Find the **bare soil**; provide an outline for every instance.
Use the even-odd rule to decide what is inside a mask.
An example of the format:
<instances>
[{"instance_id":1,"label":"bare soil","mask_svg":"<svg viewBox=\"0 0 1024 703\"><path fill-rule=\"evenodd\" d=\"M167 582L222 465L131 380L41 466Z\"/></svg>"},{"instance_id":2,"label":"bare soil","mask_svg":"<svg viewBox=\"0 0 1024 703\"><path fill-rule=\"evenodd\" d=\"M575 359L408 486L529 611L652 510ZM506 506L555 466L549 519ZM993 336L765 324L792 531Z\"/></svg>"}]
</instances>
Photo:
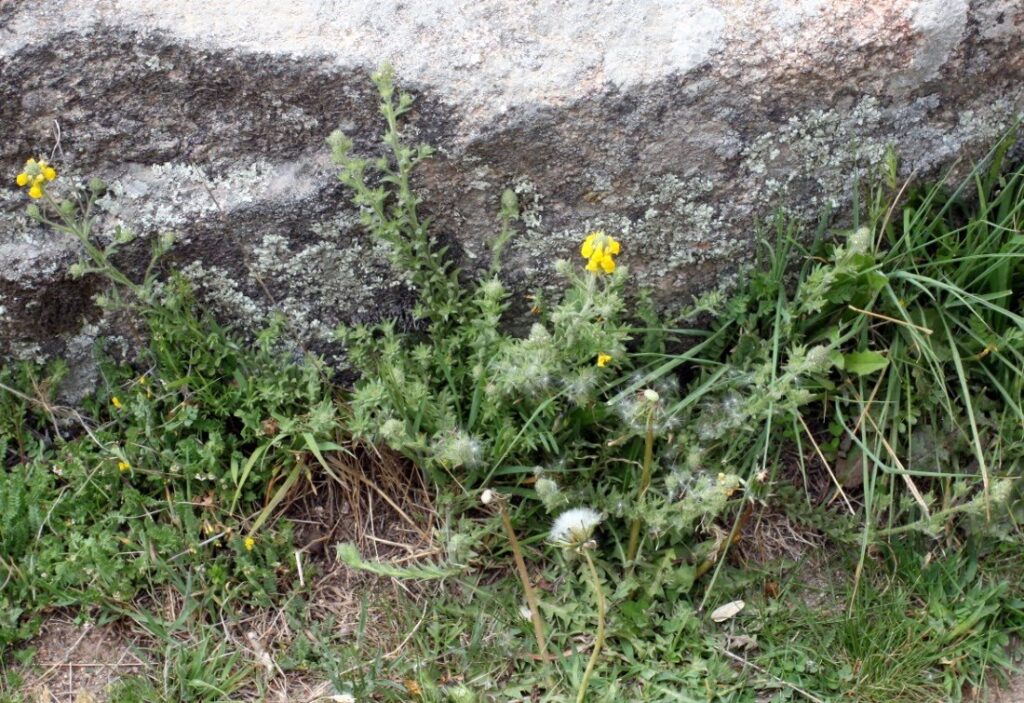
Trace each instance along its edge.
<instances>
[{"instance_id":1,"label":"bare soil","mask_svg":"<svg viewBox=\"0 0 1024 703\"><path fill-rule=\"evenodd\" d=\"M43 623L40 633L25 648L35 650L35 654L28 666L20 668L24 689L19 692L35 703L89 703L106 700L109 686L123 676L143 671L149 664L141 647L141 635L118 625L76 625L68 614L54 614Z\"/></svg>"}]
</instances>

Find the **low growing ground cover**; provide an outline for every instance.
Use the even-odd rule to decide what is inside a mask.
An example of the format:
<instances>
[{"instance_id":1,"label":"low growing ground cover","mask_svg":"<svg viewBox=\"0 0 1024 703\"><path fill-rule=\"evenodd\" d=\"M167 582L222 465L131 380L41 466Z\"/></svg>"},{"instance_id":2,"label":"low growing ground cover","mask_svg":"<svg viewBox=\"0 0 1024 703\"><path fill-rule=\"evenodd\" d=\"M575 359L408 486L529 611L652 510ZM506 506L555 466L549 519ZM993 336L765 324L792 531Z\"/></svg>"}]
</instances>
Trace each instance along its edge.
<instances>
[{"instance_id":1,"label":"low growing ground cover","mask_svg":"<svg viewBox=\"0 0 1024 703\"><path fill-rule=\"evenodd\" d=\"M102 231L93 209L104 184L66 185L51 164L31 160L17 179L30 201L28 217L82 244L83 258L72 273L105 277L111 285L100 302L138 324L134 358L107 362L98 392L76 410L56 403L62 366L6 366L0 373L0 643L7 700L47 700L56 694L53 674L91 665L57 657L46 635L73 622L91 624L127 653L93 689L112 701L334 700L350 701L936 701L983 695L1013 669L1012 642L1024 625L1020 479L1024 452L1024 233L1024 171L1006 165L1007 138L964 181L922 188L899 183L894 155L862 185L849 228L805 233L781 217L762 233L757 263L737 290L712 292L679 310L656 312L629 271L630 244L610 232L581 233L580 248L553 265L566 282L560 295L534 299L526 335L509 333L510 294L502 282L501 252L518 227L518 204L511 190L502 196L491 267L470 274L434 239L413 187L415 167L432 151L404 142L400 120L413 104L384 71L376 76L384 125L382 157L361 158L342 134L331 135L330 148L369 234L388 244L393 266L408 275L418 295L413 329L386 322L338 330L359 379L349 388L335 385L336 371L287 347L285 318L249 341L205 315L185 280L161 268L172 239L160 238L144 275L127 274L116 263L131 233Z\"/></svg>"}]
</instances>

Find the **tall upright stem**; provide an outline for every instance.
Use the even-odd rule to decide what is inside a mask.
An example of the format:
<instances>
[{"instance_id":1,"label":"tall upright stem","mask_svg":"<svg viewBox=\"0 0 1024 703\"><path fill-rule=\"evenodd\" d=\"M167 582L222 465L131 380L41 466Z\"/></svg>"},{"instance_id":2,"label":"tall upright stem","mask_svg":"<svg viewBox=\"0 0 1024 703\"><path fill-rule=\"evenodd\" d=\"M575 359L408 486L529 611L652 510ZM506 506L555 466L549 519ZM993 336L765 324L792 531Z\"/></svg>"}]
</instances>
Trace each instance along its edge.
<instances>
[{"instance_id":1,"label":"tall upright stem","mask_svg":"<svg viewBox=\"0 0 1024 703\"><path fill-rule=\"evenodd\" d=\"M535 591L531 584L528 571L505 504L502 501L499 505L499 512L503 526L509 541L518 573L530 611L539 656L546 667L548 660L543 624Z\"/></svg>"},{"instance_id":2,"label":"tall upright stem","mask_svg":"<svg viewBox=\"0 0 1024 703\"><path fill-rule=\"evenodd\" d=\"M605 634L606 603L604 593L594 564L589 552L589 548L585 545L581 550L588 567L591 581L597 603L597 609L598 618L597 631L592 653L580 684L575 703L583 703L589 683L604 644Z\"/></svg>"},{"instance_id":3,"label":"tall upright stem","mask_svg":"<svg viewBox=\"0 0 1024 703\"><path fill-rule=\"evenodd\" d=\"M653 460L654 429L653 424L654 413L653 410L648 414L642 470L635 507L638 509L650 485ZM627 551L627 563L631 571L638 550L641 521L640 517L634 517L631 525Z\"/></svg>"}]
</instances>

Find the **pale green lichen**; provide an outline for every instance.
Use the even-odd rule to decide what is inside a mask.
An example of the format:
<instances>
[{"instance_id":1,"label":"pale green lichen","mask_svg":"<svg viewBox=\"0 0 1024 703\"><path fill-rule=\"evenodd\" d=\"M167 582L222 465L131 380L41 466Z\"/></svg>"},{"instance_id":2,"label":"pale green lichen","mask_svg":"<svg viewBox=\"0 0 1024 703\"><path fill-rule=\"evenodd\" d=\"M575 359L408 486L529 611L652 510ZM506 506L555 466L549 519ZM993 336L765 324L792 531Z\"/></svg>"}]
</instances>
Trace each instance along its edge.
<instances>
[{"instance_id":1,"label":"pale green lichen","mask_svg":"<svg viewBox=\"0 0 1024 703\"><path fill-rule=\"evenodd\" d=\"M758 212L792 202L794 214L803 215L829 207L834 208L849 198L854 178L866 168L879 163L892 139L885 131L884 126L887 117L876 98L868 96L847 110L813 110L792 117L778 129L761 134L742 150L742 170L761 182L760 187L754 188L755 198L751 206Z\"/></svg>"},{"instance_id":2,"label":"pale green lichen","mask_svg":"<svg viewBox=\"0 0 1024 703\"><path fill-rule=\"evenodd\" d=\"M141 232L164 230L180 230L187 240L190 224L201 218L222 215L241 207L277 198L300 196L314 191L314 180L299 178L296 163L277 164L261 160L239 169L220 169L217 164L201 167L193 164L169 163L131 169L129 174L110 183L107 195L98 201L98 207L116 221L120 221Z\"/></svg>"},{"instance_id":3,"label":"pale green lichen","mask_svg":"<svg viewBox=\"0 0 1024 703\"><path fill-rule=\"evenodd\" d=\"M622 261L639 273L638 284L658 288L665 297L728 285L753 251L753 224L783 207L788 215L810 222L828 208L843 208L849 201L856 178L879 161L887 145L894 143L909 171L927 173L970 146L993 141L1021 112L1010 97L998 97L981 107L959 111L955 124L943 124L932 117L941 107L938 96L925 96L897 107L885 106L872 96L830 109L810 110L765 130L723 163L707 164L705 169L643 175L643 169L612 178L603 166L582 175L594 195L589 207L567 203L585 212L603 212L552 229L551 222L562 209L545 207L546 183L540 174L523 174L512 180L522 218L508 251L509 268L521 289L557 287L551 261L574 256L581 235L599 227L618 234L626 251ZM331 340L338 321L378 318L395 312L381 307L381 302L405 299L408 283L390 269L384 249L368 240L354 215L344 214L325 222L302 225L303 230L241 235L236 245L245 253L239 269L194 262L184 269L213 309L250 331L260 328L274 311L285 313L302 336L301 343ZM229 218L251 206L288 207L319 190L324 176L303 159L280 163L258 160L247 166L172 164L133 167L113 182L103 204L110 223L123 222L144 235L174 229L194 238L193 222ZM494 202L503 185L488 165L452 152L469 172L468 187L481 193L480 202ZM56 277L67 256L18 257L32 262L34 279ZM491 233L457 233L473 271ZM2 213L0 223L8 237L43 242L43 238ZM7 342L19 356L42 354L38 343ZM0 314L12 308L10 300L0 300ZM899 147L905 139L915 147L906 153ZM273 300L262 291L263 283L272 291ZM0 194L16 195L5 187Z\"/></svg>"},{"instance_id":4,"label":"pale green lichen","mask_svg":"<svg viewBox=\"0 0 1024 703\"><path fill-rule=\"evenodd\" d=\"M622 262L639 272L643 283L666 292L726 288L738 279L739 271L752 260L756 226L777 212L810 224L825 212L840 212L850 203L853 190L881 161L889 145L901 146L908 130L915 130L915 150L906 155L906 172L928 173L967 147L996 139L1012 120L1015 110L1010 99L997 99L983 109L961 112L956 125L935 126L933 118L937 98L926 96L898 108L885 107L875 97L865 97L847 106L806 111L763 133L738 151L738 161L719 165L729 170L692 173L663 173L620 188L610 211L553 231L546 231L543 218L530 222L511 246L515 270L533 285L548 291L556 287L549 272L551 259L571 257L581 233L599 228L617 233L627 253ZM541 188L524 178L518 191L540 205L543 201ZM587 174L597 203L609 178L598 171ZM694 280L692 272L704 266L709 273ZM620 213L637 211L643 215L630 217ZM742 180L742 191L734 185Z\"/></svg>"},{"instance_id":5,"label":"pale green lichen","mask_svg":"<svg viewBox=\"0 0 1024 703\"><path fill-rule=\"evenodd\" d=\"M527 237L539 235L542 231L544 208L542 197L534 183L527 176L519 176L513 181L512 189L518 197L519 205L520 219L526 230Z\"/></svg>"},{"instance_id":6,"label":"pale green lichen","mask_svg":"<svg viewBox=\"0 0 1024 703\"><path fill-rule=\"evenodd\" d=\"M193 261L182 272L195 286L203 299L222 317L237 321L244 330L251 333L266 325L273 313L283 314L297 337L294 341L300 346L333 341L336 328L340 322L352 319L371 319L379 316L381 299L385 296L396 299L408 292L407 277L392 270L388 263L386 247L361 235L357 216L343 214L327 222L310 225L309 241L296 242L281 234L266 234L250 251L245 276ZM251 285L253 280L262 281L269 289ZM244 289L239 281L249 282Z\"/></svg>"}]
</instances>

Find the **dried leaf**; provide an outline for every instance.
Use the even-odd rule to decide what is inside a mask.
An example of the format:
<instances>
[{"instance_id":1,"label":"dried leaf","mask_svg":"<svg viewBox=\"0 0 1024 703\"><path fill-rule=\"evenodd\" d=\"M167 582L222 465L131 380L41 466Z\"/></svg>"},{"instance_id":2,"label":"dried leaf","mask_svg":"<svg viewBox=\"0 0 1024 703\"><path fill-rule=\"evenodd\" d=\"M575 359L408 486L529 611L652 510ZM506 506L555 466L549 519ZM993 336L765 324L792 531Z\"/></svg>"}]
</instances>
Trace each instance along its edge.
<instances>
[{"instance_id":1,"label":"dried leaf","mask_svg":"<svg viewBox=\"0 0 1024 703\"><path fill-rule=\"evenodd\" d=\"M741 612L745 606L744 600L735 600L721 606L712 612L711 618L715 623L720 623L731 619Z\"/></svg>"},{"instance_id":2,"label":"dried leaf","mask_svg":"<svg viewBox=\"0 0 1024 703\"><path fill-rule=\"evenodd\" d=\"M753 650L758 648L758 642L755 636L744 635L731 635L726 638L727 647L732 650Z\"/></svg>"}]
</instances>

